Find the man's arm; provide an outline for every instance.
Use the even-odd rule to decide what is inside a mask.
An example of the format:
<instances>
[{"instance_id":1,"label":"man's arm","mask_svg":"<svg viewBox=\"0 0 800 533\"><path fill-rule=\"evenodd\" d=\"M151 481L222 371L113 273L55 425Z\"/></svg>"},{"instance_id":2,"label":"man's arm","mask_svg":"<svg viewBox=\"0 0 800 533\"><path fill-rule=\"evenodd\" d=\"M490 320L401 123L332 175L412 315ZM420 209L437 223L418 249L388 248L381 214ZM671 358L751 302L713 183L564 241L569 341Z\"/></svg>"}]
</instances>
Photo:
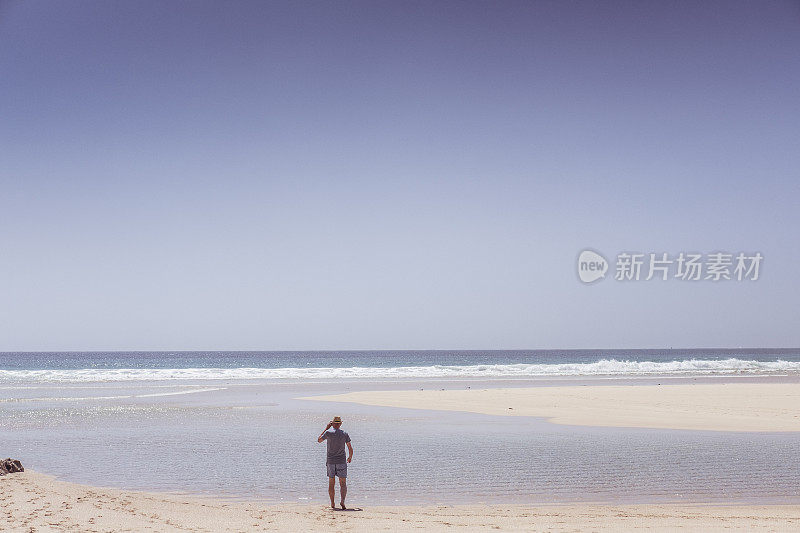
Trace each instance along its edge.
<instances>
[{"instance_id":1,"label":"man's arm","mask_svg":"<svg viewBox=\"0 0 800 533\"><path fill-rule=\"evenodd\" d=\"M323 431L319 436L318 439L318 443L320 443L324 441L325 439L325 433L332 427L332 423L330 422L329 422L326 427Z\"/></svg>"},{"instance_id":2,"label":"man's arm","mask_svg":"<svg viewBox=\"0 0 800 533\"><path fill-rule=\"evenodd\" d=\"M353 453L353 448L350 442L349 441L346 443L349 451L349 455L347 459L348 464L349 463L352 461Z\"/></svg>"}]
</instances>

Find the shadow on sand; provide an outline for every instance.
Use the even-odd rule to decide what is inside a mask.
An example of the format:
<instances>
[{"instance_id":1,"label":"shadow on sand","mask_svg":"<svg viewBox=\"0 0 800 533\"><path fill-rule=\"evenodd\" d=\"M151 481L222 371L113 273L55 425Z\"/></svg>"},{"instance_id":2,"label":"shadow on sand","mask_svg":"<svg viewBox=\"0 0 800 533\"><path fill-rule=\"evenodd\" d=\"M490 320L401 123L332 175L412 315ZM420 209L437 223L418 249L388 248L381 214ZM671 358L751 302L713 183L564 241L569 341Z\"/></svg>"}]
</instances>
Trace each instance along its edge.
<instances>
[{"instance_id":1,"label":"shadow on sand","mask_svg":"<svg viewBox=\"0 0 800 533\"><path fill-rule=\"evenodd\" d=\"M332 510L342 512L354 512L358 511L359 512L364 510L361 508L348 508L344 509L338 508L334 508L336 509L330 509Z\"/></svg>"}]
</instances>

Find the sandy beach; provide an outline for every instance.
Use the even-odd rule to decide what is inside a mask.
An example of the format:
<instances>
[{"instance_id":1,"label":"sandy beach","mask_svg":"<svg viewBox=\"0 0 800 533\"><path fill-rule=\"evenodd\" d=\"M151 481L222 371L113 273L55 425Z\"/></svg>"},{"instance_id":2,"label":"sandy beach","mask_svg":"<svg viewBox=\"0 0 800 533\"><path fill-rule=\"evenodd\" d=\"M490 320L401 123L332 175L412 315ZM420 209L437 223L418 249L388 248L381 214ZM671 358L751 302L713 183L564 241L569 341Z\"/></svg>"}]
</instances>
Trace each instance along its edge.
<instances>
[{"instance_id":1,"label":"sandy beach","mask_svg":"<svg viewBox=\"0 0 800 533\"><path fill-rule=\"evenodd\" d=\"M729 531L733 529L753 531L786 531L800 527L800 506L613 505L579 505L538 507L521 505L498 506L392 506L370 507L347 512L331 510L319 505L264 505L256 503L234 503L221 500L100 488L60 481L43 474L28 471L0 477L0 498L4 503L0 530L34 532L60 531L102 532L139 531L308 531L321 529L352 532L428 530L575 531L639 530L668 531L683 528L706 531Z\"/></svg>"},{"instance_id":2,"label":"sandy beach","mask_svg":"<svg viewBox=\"0 0 800 533\"><path fill-rule=\"evenodd\" d=\"M796 500L795 433L777 433L800 431L800 384L785 381L731 382L718 383L640 384L515 384L419 382L377 391L379 383L363 384L361 390L337 395L332 387L286 385L283 390L247 385L198 393L146 396L142 403L108 406L108 414L91 405L82 411L93 438L114 431L100 416L126 428L141 423L146 430L136 442L120 437L98 446L85 438L65 456L53 444L39 449L18 445L10 453L34 469L0 477L0 498L4 503L0 531L310 531L324 528L336 531L487 530L518 531L676 531L787 531L800 529L800 507ZM321 448L315 440L318 424L328 412L343 414L356 444L348 511L332 511L325 503ZM463 428L471 426L478 419L491 435L491 441L474 440L497 451L484 457L485 476L463 474L472 462L458 456ZM294 444L292 454L269 453L265 437ZM394 443L392 431L399 422L419 444ZM395 445L402 468L390 471L396 460L381 453ZM607 429L611 427L668 428L657 433ZM163 439L191 449L191 454L178 454ZM102 453L108 445L114 446L116 467ZM253 396L263 403L261 409L228 407L253 405ZM709 432L672 432L667 429L714 430ZM191 403L203 399L220 407ZM33 436L49 435L36 426ZM137 476L120 477L133 468ZM187 472L197 462L201 468Z\"/></svg>"},{"instance_id":3,"label":"sandy beach","mask_svg":"<svg viewBox=\"0 0 800 533\"><path fill-rule=\"evenodd\" d=\"M336 402L352 402L367 405L469 412L493 415L542 417L556 424L722 431L761 432L800 431L800 383L703 383L698 384L624 385L602 385L450 390L364 391L336 395L318 396L309 399Z\"/></svg>"}]
</instances>

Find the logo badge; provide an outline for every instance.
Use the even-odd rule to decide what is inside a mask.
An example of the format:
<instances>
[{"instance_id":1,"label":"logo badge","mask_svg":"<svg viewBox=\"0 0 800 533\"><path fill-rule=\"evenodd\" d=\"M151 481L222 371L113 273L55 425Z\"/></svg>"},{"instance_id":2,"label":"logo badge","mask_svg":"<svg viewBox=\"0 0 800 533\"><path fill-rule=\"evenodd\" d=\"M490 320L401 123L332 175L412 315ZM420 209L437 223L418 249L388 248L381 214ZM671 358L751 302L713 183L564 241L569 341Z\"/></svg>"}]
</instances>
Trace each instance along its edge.
<instances>
[{"instance_id":1,"label":"logo badge","mask_svg":"<svg viewBox=\"0 0 800 533\"><path fill-rule=\"evenodd\" d=\"M578 275L581 281L585 283L591 283L605 277L608 267L608 262L602 255L590 250L584 250L579 254L578 261Z\"/></svg>"}]
</instances>

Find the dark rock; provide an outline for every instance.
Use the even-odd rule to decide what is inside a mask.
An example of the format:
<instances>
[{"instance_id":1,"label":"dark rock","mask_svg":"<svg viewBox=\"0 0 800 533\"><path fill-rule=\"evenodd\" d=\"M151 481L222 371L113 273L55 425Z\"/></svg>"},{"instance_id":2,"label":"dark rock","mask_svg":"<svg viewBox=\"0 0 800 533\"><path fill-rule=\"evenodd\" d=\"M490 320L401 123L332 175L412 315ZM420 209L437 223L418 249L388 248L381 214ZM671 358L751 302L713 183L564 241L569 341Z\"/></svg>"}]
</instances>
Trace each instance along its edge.
<instances>
[{"instance_id":1,"label":"dark rock","mask_svg":"<svg viewBox=\"0 0 800 533\"><path fill-rule=\"evenodd\" d=\"M4 475L10 473L23 472L24 469L19 460L17 460L8 458L0 461L0 475Z\"/></svg>"}]
</instances>

